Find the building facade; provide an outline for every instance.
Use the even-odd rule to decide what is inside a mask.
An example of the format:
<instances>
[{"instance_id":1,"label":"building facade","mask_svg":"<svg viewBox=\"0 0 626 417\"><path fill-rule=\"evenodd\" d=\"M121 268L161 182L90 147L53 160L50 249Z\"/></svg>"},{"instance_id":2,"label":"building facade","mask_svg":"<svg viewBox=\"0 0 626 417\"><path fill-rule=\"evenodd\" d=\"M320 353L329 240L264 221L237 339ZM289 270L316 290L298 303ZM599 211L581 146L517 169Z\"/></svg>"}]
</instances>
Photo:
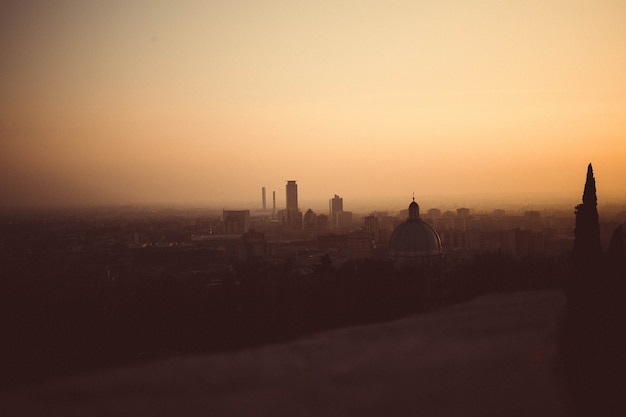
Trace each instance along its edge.
<instances>
[{"instance_id":1,"label":"building facade","mask_svg":"<svg viewBox=\"0 0 626 417\"><path fill-rule=\"evenodd\" d=\"M337 227L337 214L343 211L343 199L335 194L333 198L329 200L329 210L330 220L333 227Z\"/></svg>"},{"instance_id":2,"label":"building facade","mask_svg":"<svg viewBox=\"0 0 626 417\"><path fill-rule=\"evenodd\" d=\"M248 231L250 226L250 210L223 210L223 220L224 228L223 232L226 234L242 234Z\"/></svg>"},{"instance_id":3,"label":"building facade","mask_svg":"<svg viewBox=\"0 0 626 417\"><path fill-rule=\"evenodd\" d=\"M295 212L299 210L298 205L298 190L297 185L295 180L288 180L286 186L286 209L289 211L293 211Z\"/></svg>"},{"instance_id":4,"label":"building facade","mask_svg":"<svg viewBox=\"0 0 626 417\"><path fill-rule=\"evenodd\" d=\"M378 217L373 215L364 218L364 230L371 234L372 238L373 236L374 241L378 242L380 237L379 228L379 224Z\"/></svg>"}]
</instances>

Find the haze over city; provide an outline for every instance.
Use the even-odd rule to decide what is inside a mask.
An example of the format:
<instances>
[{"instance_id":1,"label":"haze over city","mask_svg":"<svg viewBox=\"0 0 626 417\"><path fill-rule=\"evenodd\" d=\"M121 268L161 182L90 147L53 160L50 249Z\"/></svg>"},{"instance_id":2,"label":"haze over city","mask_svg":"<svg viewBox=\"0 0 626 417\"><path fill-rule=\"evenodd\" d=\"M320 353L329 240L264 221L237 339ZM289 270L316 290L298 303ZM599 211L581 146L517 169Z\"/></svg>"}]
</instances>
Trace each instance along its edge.
<instances>
[{"instance_id":1,"label":"haze over city","mask_svg":"<svg viewBox=\"0 0 626 417\"><path fill-rule=\"evenodd\" d=\"M0 370L0 415L29 416L168 415L206 416L385 415L625 417L626 413L626 249L626 3L622 0L320 0L168 0L28 0L0 2Z\"/></svg>"},{"instance_id":2,"label":"haze over city","mask_svg":"<svg viewBox=\"0 0 626 417\"><path fill-rule=\"evenodd\" d=\"M404 207L411 196L440 196L436 202L464 203L471 196L527 201L529 195L567 199L570 207L580 199L580 172L591 161L602 186L598 191L601 204L626 197L626 48L625 3L606 1L492 1L372 1L316 2L285 1L225 2L14 2L0 5L0 74L0 206L158 203L230 205L259 200L262 185L283 200L285 179L297 179L303 204L319 201L321 208L335 192L349 200L397 198Z\"/></svg>"}]
</instances>

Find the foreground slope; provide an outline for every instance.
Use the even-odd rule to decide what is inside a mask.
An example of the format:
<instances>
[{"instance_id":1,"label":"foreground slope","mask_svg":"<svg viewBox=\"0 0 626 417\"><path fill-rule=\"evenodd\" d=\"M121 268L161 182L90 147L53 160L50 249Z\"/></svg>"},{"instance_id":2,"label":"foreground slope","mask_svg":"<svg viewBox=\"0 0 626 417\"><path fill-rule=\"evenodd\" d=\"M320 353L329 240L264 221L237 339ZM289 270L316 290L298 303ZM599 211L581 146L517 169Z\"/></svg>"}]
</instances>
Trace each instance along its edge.
<instances>
[{"instance_id":1,"label":"foreground slope","mask_svg":"<svg viewBox=\"0 0 626 417\"><path fill-rule=\"evenodd\" d=\"M310 416L323 415L346 416L414 415L445 416L467 415L556 416L563 414L564 404L556 367L556 318L565 301L560 290L482 296L470 302L387 323L344 329L318 334L289 343L231 353L175 359L96 373L5 393L0 396L0 414L15 416L37 415L60 416L184 415L195 416Z\"/></svg>"}]
</instances>

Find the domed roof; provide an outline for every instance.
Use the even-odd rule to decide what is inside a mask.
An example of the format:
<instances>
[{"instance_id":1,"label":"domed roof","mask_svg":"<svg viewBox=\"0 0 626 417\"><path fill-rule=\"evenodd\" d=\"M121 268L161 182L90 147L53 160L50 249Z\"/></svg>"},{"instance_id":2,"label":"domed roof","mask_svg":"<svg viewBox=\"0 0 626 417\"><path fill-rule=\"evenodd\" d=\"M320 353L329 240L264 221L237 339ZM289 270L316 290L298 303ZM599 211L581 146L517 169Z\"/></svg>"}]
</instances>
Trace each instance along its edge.
<instances>
[{"instance_id":1,"label":"domed roof","mask_svg":"<svg viewBox=\"0 0 626 417\"><path fill-rule=\"evenodd\" d=\"M409 218L395 229L391 236L389 246L390 256L400 258L410 258L430 256L442 256L442 249L440 237L433 227L419 218L419 207L414 200L409 206Z\"/></svg>"}]
</instances>

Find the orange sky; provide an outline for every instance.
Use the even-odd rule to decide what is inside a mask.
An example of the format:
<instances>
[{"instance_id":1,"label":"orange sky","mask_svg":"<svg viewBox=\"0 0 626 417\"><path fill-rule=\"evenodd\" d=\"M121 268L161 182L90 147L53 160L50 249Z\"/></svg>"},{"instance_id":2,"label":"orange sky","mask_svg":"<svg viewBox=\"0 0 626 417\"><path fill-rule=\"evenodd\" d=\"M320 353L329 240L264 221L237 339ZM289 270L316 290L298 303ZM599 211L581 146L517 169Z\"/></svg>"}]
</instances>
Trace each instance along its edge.
<instances>
[{"instance_id":1,"label":"orange sky","mask_svg":"<svg viewBox=\"0 0 626 417\"><path fill-rule=\"evenodd\" d=\"M626 200L626 4L622 1L319 1L289 1L190 2L26 1L0 5L0 205L43 204L157 203L236 205L233 201L260 201L260 187L276 190L279 205L284 204L284 180L298 179L301 200L324 202L336 192L346 200L378 196L448 196L548 193L580 200L588 161L594 164L600 201Z\"/></svg>"}]
</instances>

